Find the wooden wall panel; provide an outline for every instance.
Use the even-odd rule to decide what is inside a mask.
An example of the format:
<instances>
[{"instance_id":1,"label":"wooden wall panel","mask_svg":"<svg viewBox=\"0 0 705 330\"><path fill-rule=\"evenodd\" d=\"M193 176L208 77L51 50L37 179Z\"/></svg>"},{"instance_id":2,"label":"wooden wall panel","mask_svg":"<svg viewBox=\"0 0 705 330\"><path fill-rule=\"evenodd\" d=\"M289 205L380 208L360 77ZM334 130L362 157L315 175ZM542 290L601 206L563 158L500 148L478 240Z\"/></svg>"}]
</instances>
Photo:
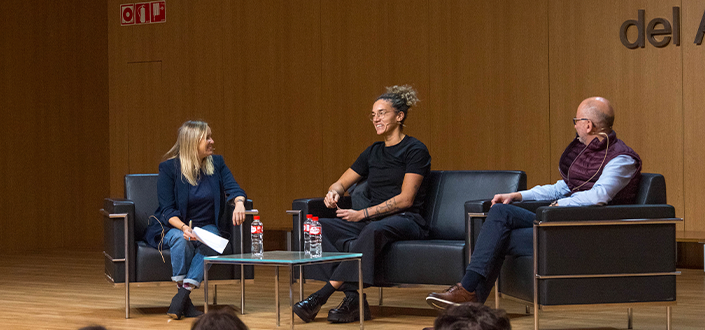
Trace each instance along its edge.
<instances>
[{"instance_id":1,"label":"wooden wall panel","mask_svg":"<svg viewBox=\"0 0 705 330\"><path fill-rule=\"evenodd\" d=\"M290 209L293 198L309 197L318 195L322 184L321 165L321 129L322 111L320 103L321 77L320 36L320 7L318 1L238 1L225 5L226 24L224 54L225 61L224 96L228 126L227 157L236 164L233 169L236 177L260 211L266 228L287 228L291 226L291 219L284 211Z\"/></svg>"},{"instance_id":2,"label":"wooden wall panel","mask_svg":"<svg viewBox=\"0 0 705 330\"><path fill-rule=\"evenodd\" d=\"M680 1L569 1L551 0L549 10L550 70L551 130L551 158L557 159L575 135L574 127L571 121L581 100L591 96L604 96L612 102L616 115L614 128L620 138L637 152L643 160L643 172L661 173L666 177L668 189L668 202L677 208L679 217L683 215L684 198L683 194L682 93L682 71L681 48L671 45L658 49L647 42L645 48L627 49L619 40L619 29L623 21L637 18L637 9L646 9L646 25L653 17L671 17L672 7L680 5ZM554 181L561 177L555 170L550 173Z\"/></svg>"},{"instance_id":3,"label":"wooden wall panel","mask_svg":"<svg viewBox=\"0 0 705 330\"><path fill-rule=\"evenodd\" d=\"M547 2L543 0L531 1L505 1L497 2L431 1L430 71L432 114L432 144L434 148L434 165L435 169L510 170L523 170L527 172L529 185L548 183L549 173L556 167L557 157L549 157L548 100L548 57L546 14Z\"/></svg>"},{"instance_id":4,"label":"wooden wall panel","mask_svg":"<svg viewBox=\"0 0 705 330\"><path fill-rule=\"evenodd\" d=\"M96 234L102 230L97 213L102 197L108 193L108 174L107 31L105 25L105 3L90 1L45 2L41 1L5 1L0 16L0 46L3 50L0 56L0 106L3 114L0 123L0 151L4 156L0 162L0 168L4 174L0 182L3 187L0 197L0 207L3 211L3 229L8 233L0 243L0 253L26 252L47 249L84 247L99 248L103 238Z\"/></svg>"},{"instance_id":5,"label":"wooden wall panel","mask_svg":"<svg viewBox=\"0 0 705 330\"><path fill-rule=\"evenodd\" d=\"M379 140L368 117L375 99L384 92L386 86L408 84L415 87L422 101L410 111L404 132L419 139L427 145L433 158L435 151L430 143L430 119L433 114L433 105L430 101L428 43L429 26L427 1L324 1L321 8L322 60L322 117L323 161L324 183L315 190L318 196L324 194L330 184L337 180L344 171L352 165L362 151L372 143Z\"/></svg>"},{"instance_id":6,"label":"wooden wall panel","mask_svg":"<svg viewBox=\"0 0 705 330\"><path fill-rule=\"evenodd\" d=\"M688 116L697 119L699 77L682 73L685 67L699 68L700 48L686 49L698 17L687 7L698 7L692 1L684 3L682 45L628 50L619 41L619 27L626 19L636 19L638 9L646 9L646 22L655 17L671 18L671 7L680 5L680 1L570 1L548 0L485 2L473 1L280 1L169 2L167 24L124 28L110 16L110 111L111 195L122 196L122 175L135 170L156 169L156 161L173 144L179 123L195 117L211 122L217 147L271 228L287 228L291 222L284 213L293 198L320 196L376 137L366 117L375 98L384 91L384 86L408 83L418 89L422 103L410 113L405 132L422 140L431 150L434 169L520 169L527 172L530 186L558 180L557 160L575 133L570 121L581 99L598 94L612 100L617 111L616 132L644 158L644 171L664 173L668 182L670 201L682 216L686 198L698 198L697 186L703 176L694 174L700 156L697 126L682 123ZM130 93L129 64L160 61L163 107L141 121L156 128L150 146L127 146L129 131L135 129L126 116L137 108L123 103ZM701 220L692 217L684 228L699 228ZM696 176L690 187L683 183L686 175ZM110 0L108 6L118 8L119 2ZM684 150L695 157L684 160ZM695 87L684 87L683 80Z\"/></svg>"},{"instance_id":7,"label":"wooden wall panel","mask_svg":"<svg viewBox=\"0 0 705 330\"><path fill-rule=\"evenodd\" d=\"M129 82L127 90L129 96L125 101L127 113L128 132L126 142L128 146L129 153L126 159L130 173L155 173L156 165L162 160L162 156L174 141L176 134L167 134L167 130L175 131L174 127L168 127L165 122L169 122L170 112L165 106L164 91L162 80L162 61L151 61L149 62L132 62L127 65L127 77Z\"/></svg>"},{"instance_id":8,"label":"wooden wall panel","mask_svg":"<svg viewBox=\"0 0 705 330\"><path fill-rule=\"evenodd\" d=\"M313 1L292 3L280 1L256 2L248 1L195 3L174 1L168 3L168 23L145 26L120 27L118 22L111 23L111 34L117 35L111 47L128 50L111 57L111 85L117 86L111 97L111 112L117 127L111 144L116 146L113 161L123 164L113 166L111 173L111 195L118 197L122 195L122 177L128 173L155 172L163 154L173 145L179 125L189 119L203 119L211 124L217 153L224 156L236 179L248 193L270 228L289 227L291 222L283 211L290 207L293 196L305 197L317 194L319 189L312 190L306 187L321 185L320 156L320 51L319 2Z\"/></svg>"},{"instance_id":9,"label":"wooden wall panel","mask_svg":"<svg viewBox=\"0 0 705 330\"><path fill-rule=\"evenodd\" d=\"M127 140L128 135L129 101L128 67L128 57L132 50L134 43L132 39L135 30L131 27L122 27L120 17L120 1L116 0L107 1L106 12L109 38L108 39L109 87L108 91L109 99L109 186L109 197L124 198L124 174L129 173L129 164L127 160L129 156L129 150Z\"/></svg>"},{"instance_id":10,"label":"wooden wall panel","mask_svg":"<svg viewBox=\"0 0 705 330\"><path fill-rule=\"evenodd\" d=\"M696 45L694 42L697 30L705 10L705 3L700 1L684 0L682 4L682 37L681 44L683 55L683 142L684 164L683 170L684 186L684 201L685 229L693 231L705 231L705 206L702 202L705 198L705 176L702 171L702 165L705 161L705 148L702 143L705 139L705 132L702 127L702 123L705 122L705 94L703 90L705 83L705 45Z\"/></svg>"}]
</instances>

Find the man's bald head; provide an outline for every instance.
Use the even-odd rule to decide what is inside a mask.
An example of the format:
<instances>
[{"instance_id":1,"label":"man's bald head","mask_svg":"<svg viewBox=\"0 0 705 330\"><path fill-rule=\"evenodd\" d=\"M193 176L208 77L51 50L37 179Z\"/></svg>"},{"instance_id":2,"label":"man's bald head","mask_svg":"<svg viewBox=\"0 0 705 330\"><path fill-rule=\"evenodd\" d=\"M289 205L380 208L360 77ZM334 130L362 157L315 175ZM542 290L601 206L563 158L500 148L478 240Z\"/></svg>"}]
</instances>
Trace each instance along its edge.
<instances>
[{"instance_id":1,"label":"man's bald head","mask_svg":"<svg viewBox=\"0 0 705 330\"><path fill-rule=\"evenodd\" d=\"M591 97L582 101L579 107L579 111L583 112L581 116L590 119L593 123L597 131L610 132L614 123L614 110L607 99L600 97Z\"/></svg>"}]
</instances>

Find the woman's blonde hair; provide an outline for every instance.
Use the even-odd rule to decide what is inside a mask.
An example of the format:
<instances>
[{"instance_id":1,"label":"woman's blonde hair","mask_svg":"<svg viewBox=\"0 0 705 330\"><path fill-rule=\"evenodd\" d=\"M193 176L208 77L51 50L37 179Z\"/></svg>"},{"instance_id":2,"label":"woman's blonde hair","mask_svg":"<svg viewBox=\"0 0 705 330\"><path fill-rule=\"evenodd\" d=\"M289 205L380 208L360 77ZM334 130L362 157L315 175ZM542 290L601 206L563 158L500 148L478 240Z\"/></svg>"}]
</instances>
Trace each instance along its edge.
<instances>
[{"instance_id":1,"label":"woman's blonde hair","mask_svg":"<svg viewBox=\"0 0 705 330\"><path fill-rule=\"evenodd\" d=\"M191 185L196 186L202 172L207 175L212 175L214 171L212 156L208 156L202 162L198 156L198 146L202 139L206 138L209 127L207 123L202 121L187 121L179 128L177 140L173 147L163 156L167 159L173 159L179 157L182 177L185 178Z\"/></svg>"}]
</instances>

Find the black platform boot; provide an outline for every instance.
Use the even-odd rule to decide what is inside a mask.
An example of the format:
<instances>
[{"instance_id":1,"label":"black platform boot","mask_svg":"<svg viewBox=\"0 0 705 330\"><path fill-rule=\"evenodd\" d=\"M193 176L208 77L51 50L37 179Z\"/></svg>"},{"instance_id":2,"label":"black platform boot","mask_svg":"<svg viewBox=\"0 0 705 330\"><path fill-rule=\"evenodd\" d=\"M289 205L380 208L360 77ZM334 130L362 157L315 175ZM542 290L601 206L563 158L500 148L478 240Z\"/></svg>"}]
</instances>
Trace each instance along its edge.
<instances>
[{"instance_id":1,"label":"black platform boot","mask_svg":"<svg viewBox=\"0 0 705 330\"><path fill-rule=\"evenodd\" d=\"M296 303L292 308L295 314L301 318L304 322L308 323L314 320L321 307L325 302L315 293L307 298L301 301Z\"/></svg>"},{"instance_id":2,"label":"black platform boot","mask_svg":"<svg viewBox=\"0 0 705 330\"><path fill-rule=\"evenodd\" d=\"M197 317L203 315L204 313L196 308L196 306L194 306L192 301L188 295L186 305L183 316L189 318L193 317Z\"/></svg>"},{"instance_id":3,"label":"black platform boot","mask_svg":"<svg viewBox=\"0 0 705 330\"><path fill-rule=\"evenodd\" d=\"M329 311L327 320L332 323L347 323L359 321L359 302L360 296L355 292L346 292L346 295L344 299L338 307ZM365 320L371 320L371 315L369 306L366 300L366 295L363 293L364 317Z\"/></svg>"},{"instance_id":4,"label":"black platform boot","mask_svg":"<svg viewBox=\"0 0 705 330\"><path fill-rule=\"evenodd\" d=\"M179 288L177 293L172 299L171 304L168 311L167 310L167 315L174 319L178 320L181 319L187 306L187 302L189 298L191 291L182 287Z\"/></svg>"}]
</instances>

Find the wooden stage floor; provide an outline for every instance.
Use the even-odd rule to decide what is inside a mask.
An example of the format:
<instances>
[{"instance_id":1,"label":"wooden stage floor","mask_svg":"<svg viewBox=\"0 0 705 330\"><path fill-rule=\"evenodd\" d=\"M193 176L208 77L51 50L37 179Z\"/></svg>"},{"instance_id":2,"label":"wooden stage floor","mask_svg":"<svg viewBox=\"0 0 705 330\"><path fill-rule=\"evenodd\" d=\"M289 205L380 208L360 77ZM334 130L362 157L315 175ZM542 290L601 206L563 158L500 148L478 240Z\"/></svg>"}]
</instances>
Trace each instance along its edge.
<instances>
[{"instance_id":1,"label":"wooden stage floor","mask_svg":"<svg viewBox=\"0 0 705 330\"><path fill-rule=\"evenodd\" d=\"M192 319L171 322L165 313L171 298L176 291L171 285L162 287L131 287L132 319L124 319L124 288L115 288L104 279L102 252L63 251L49 254L16 255L2 256L0 264L0 329L74 329L93 324L100 324L109 329L190 329ZM374 319L365 323L365 329L421 329L432 324L437 313L425 304L424 299L428 292L446 289L438 286L416 286L401 288L385 288L384 293L384 307L375 306L378 300L378 288L366 289ZM678 279L678 305L673 308L673 329L705 329L705 273L701 270L684 269ZM569 311L541 312L541 329L627 329L626 309L602 308L579 312ZM274 267L257 267L255 280L247 283L246 315L240 317L252 329L275 329L274 290ZM634 308L634 329L666 329L666 307ZM336 293L323 308L314 322L306 324L296 317L296 329L358 329L359 324L332 325L325 321L328 309L335 308L342 298L342 293ZM533 329L533 316L524 314L524 305L503 299L501 306L510 314L513 329ZM218 286L218 303L239 307L239 284ZM286 283L288 271L281 269L280 274L282 329L289 328L288 287ZM202 289L192 293L192 300L200 306L203 300ZM306 283L305 292L310 293L321 287L321 282ZM294 293L295 299L299 296L296 287ZM487 304L495 306L491 299Z\"/></svg>"}]
</instances>

